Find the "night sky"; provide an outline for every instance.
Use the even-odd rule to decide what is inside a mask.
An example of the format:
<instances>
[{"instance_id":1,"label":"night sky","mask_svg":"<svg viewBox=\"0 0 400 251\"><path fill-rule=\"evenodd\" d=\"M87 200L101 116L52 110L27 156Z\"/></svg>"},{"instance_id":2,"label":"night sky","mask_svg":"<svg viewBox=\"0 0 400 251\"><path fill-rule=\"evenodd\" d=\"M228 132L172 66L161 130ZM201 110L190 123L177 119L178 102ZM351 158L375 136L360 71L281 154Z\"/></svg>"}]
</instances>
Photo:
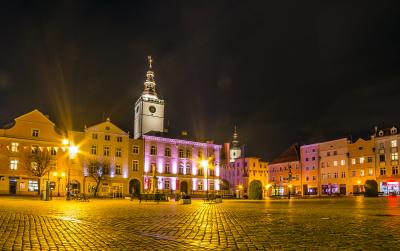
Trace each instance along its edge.
<instances>
[{"instance_id":1,"label":"night sky","mask_svg":"<svg viewBox=\"0 0 400 251\"><path fill-rule=\"evenodd\" d=\"M82 130L85 124L89 126L100 122L107 117L124 130L133 133L133 121L134 103L142 92L147 68L147 55L152 55L158 92L166 101L166 124L173 133L184 129L197 138L214 139L218 144L230 140L234 124L238 126L240 141L248 146L248 154L270 160L294 142L302 144L352 135L366 135L375 125L382 127L400 126L400 1L296 1L144 1L138 3L124 1L0 1L0 124L6 124L18 116L36 108L47 114L60 127Z\"/></svg>"}]
</instances>

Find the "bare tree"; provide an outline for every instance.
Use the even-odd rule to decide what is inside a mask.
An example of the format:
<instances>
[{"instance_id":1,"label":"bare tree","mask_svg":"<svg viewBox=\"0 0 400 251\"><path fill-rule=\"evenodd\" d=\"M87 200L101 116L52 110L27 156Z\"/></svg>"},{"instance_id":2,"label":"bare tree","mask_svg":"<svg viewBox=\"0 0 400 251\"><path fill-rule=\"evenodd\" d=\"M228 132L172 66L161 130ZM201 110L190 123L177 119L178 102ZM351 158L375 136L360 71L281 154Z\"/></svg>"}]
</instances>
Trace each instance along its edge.
<instances>
[{"instance_id":1,"label":"bare tree","mask_svg":"<svg viewBox=\"0 0 400 251\"><path fill-rule=\"evenodd\" d=\"M51 152L45 147L34 147L36 148L29 149L24 152L23 153L23 162L25 169L29 172L34 176L38 178L38 188L39 186L38 194L40 197L40 180L46 173L50 172L51 165L52 159Z\"/></svg>"},{"instance_id":2,"label":"bare tree","mask_svg":"<svg viewBox=\"0 0 400 251\"><path fill-rule=\"evenodd\" d=\"M96 184L94 188L93 195L95 197L97 196L99 185L100 187L101 182L105 179L105 175L109 175L109 163L101 159L94 158L89 160L88 175L90 177L94 180Z\"/></svg>"}]
</instances>

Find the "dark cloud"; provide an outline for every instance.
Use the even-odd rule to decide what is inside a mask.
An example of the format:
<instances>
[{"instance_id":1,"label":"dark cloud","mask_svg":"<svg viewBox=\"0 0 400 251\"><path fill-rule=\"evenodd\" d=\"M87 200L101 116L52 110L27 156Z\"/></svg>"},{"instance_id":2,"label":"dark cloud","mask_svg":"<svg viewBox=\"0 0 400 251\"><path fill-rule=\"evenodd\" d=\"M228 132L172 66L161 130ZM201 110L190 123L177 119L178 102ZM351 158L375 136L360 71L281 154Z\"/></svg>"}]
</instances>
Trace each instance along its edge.
<instances>
[{"instance_id":1,"label":"dark cloud","mask_svg":"<svg viewBox=\"0 0 400 251\"><path fill-rule=\"evenodd\" d=\"M133 105L142 90L145 76L147 55L153 55L158 90L166 101L166 113L170 131L176 132L185 129L197 137L214 139L218 142L229 140L234 125L237 124L242 142L247 144L249 153L271 159L293 142L309 142L367 132L375 125L388 126L400 123L395 114L399 98L400 62L399 5L397 1L368 2L328 1L287 2L253 1L249 2L215 1L198 2L176 1L150 1L138 3L122 1L11 1L3 4L0 13L0 56L1 123L5 124L15 117L36 107L47 113L61 126L82 129L84 124L91 125L108 116L124 130L133 132Z\"/></svg>"}]
</instances>

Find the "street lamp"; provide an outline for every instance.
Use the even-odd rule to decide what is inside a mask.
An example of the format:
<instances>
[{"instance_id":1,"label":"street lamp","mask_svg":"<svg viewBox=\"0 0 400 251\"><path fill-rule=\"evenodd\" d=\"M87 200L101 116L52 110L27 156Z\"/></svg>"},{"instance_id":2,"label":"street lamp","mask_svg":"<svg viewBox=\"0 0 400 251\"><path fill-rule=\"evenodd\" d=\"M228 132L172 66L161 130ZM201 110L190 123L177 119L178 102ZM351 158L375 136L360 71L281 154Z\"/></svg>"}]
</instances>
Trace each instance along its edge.
<instances>
[{"instance_id":1,"label":"street lamp","mask_svg":"<svg viewBox=\"0 0 400 251\"><path fill-rule=\"evenodd\" d=\"M78 153L78 147L72 144L70 144L68 148L69 154L69 160L73 159L75 158L77 153ZM70 200L70 164L72 163L68 163L68 173L67 190L67 195L66 200ZM63 139L62 142L63 145L66 146L70 143L68 139Z\"/></svg>"},{"instance_id":2,"label":"street lamp","mask_svg":"<svg viewBox=\"0 0 400 251\"><path fill-rule=\"evenodd\" d=\"M208 200L208 191L209 187L208 182L208 160L202 160L200 164L203 168L206 174L206 180L207 184L206 191L206 196Z\"/></svg>"},{"instance_id":3,"label":"street lamp","mask_svg":"<svg viewBox=\"0 0 400 251\"><path fill-rule=\"evenodd\" d=\"M266 196L264 197L268 197L269 195L269 189L271 185L270 184L266 184L268 185L265 185Z\"/></svg>"},{"instance_id":4,"label":"street lamp","mask_svg":"<svg viewBox=\"0 0 400 251\"><path fill-rule=\"evenodd\" d=\"M288 198L289 200L291 195L291 190L292 186L290 183L288 186L289 187Z\"/></svg>"},{"instance_id":5,"label":"street lamp","mask_svg":"<svg viewBox=\"0 0 400 251\"><path fill-rule=\"evenodd\" d=\"M60 187L61 183L60 182L61 178L64 178L65 177L65 173L64 172L60 173L62 174L55 172L54 171L53 176L57 178L58 182L58 191L57 196L60 197Z\"/></svg>"},{"instance_id":6,"label":"street lamp","mask_svg":"<svg viewBox=\"0 0 400 251\"><path fill-rule=\"evenodd\" d=\"M243 188L243 186L241 185L238 186L239 190L239 200L241 197L240 196L240 192Z\"/></svg>"}]
</instances>

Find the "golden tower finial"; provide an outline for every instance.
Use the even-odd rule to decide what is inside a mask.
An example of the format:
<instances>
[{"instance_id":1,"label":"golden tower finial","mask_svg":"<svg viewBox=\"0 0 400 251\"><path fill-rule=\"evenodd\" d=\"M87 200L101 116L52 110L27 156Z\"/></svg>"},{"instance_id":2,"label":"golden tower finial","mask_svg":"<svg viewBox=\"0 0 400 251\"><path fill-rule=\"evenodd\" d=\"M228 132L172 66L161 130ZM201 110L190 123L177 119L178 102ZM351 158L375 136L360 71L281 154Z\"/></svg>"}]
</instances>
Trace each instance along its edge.
<instances>
[{"instance_id":1,"label":"golden tower finial","mask_svg":"<svg viewBox=\"0 0 400 251\"><path fill-rule=\"evenodd\" d=\"M148 56L149 65L149 69L152 69L152 63L153 61L151 56Z\"/></svg>"}]
</instances>

